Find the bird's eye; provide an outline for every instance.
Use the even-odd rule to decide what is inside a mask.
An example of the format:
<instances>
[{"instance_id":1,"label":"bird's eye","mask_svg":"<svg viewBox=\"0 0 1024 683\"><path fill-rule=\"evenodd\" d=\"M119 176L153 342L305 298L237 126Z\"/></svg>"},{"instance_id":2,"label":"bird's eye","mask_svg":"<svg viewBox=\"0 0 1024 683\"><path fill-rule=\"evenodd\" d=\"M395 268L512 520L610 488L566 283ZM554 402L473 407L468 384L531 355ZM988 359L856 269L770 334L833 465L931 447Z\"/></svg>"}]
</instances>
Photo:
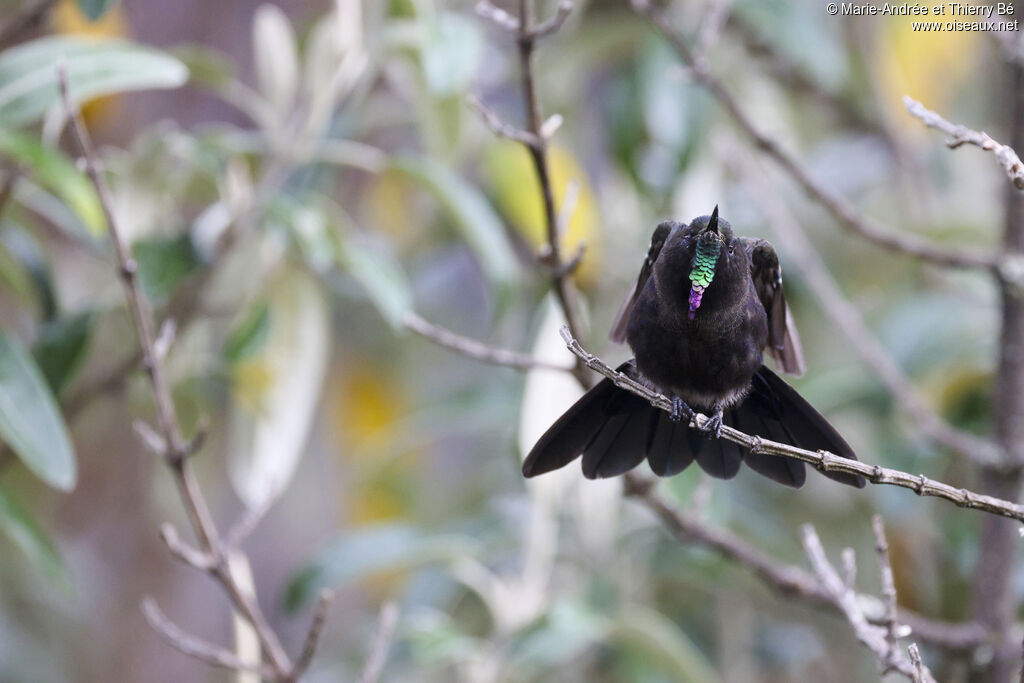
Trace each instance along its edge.
<instances>
[{"instance_id":1,"label":"bird's eye","mask_svg":"<svg viewBox=\"0 0 1024 683\"><path fill-rule=\"evenodd\" d=\"M734 254L734 245L730 245L729 248L729 254L732 255Z\"/></svg>"}]
</instances>

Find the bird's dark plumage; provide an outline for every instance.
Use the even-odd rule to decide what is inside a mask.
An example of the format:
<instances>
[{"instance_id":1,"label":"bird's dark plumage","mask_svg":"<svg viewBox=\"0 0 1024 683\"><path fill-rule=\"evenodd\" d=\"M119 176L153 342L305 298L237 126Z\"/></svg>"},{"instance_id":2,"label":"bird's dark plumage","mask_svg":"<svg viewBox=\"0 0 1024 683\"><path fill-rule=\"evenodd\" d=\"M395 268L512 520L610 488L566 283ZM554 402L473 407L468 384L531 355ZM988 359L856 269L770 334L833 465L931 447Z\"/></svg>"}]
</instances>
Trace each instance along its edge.
<instances>
[{"instance_id":1,"label":"bird's dark plumage","mask_svg":"<svg viewBox=\"0 0 1024 683\"><path fill-rule=\"evenodd\" d=\"M800 375L805 370L799 339L785 300L778 258L770 242L735 236L727 221L719 219L717 206L712 214L694 219L688 226L668 220L657 227L636 284L620 310L611 333L612 341L628 341L636 356L618 370L670 396L680 405L703 411L740 431L811 450L826 450L846 458L857 459L851 448L827 421L785 381L761 363L766 349L782 371ZM585 394L541 437L524 462L523 475L530 477L560 468L583 455L583 474L590 479L621 475L646 460L658 476L676 475L695 461L711 477L734 478L743 462L761 474L787 486L799 487L805 482L805 464L792 459L751 452L738 445L697 430L605 379ZM866 485L862 477L826 472L831 479L857 487Z\"/></svg>"}]
</instances>

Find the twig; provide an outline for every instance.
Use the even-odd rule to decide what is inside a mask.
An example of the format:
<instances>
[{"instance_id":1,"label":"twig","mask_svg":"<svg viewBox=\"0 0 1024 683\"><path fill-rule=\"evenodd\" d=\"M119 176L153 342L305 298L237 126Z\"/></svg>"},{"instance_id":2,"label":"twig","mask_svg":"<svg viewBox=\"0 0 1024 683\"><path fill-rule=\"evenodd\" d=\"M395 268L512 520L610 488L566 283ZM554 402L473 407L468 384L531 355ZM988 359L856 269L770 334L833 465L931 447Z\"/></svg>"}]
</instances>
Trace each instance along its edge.
<instances>
[{"instance_id":1,"label":"twig","mask_svg":"<svg viewBox=\"0 0 1024 683\"><path fill-rule=\"evenodd\" d=\"M243 661L227 650L203 641L179 628L166 617L152 597L146 596L142 603L142 611L149 625L173 647L189 657L200 660L212 666L237 671L251 671L259 673L261 677L271 679L275 674L270 668L262 665L254 665Z\"/></svg>"},{"instance_id":2,"label":"twig","mask_svg":"<svg viewBox=\"0 0 1024 683\"><path fill-rule=\"evenodd\" d=\"M697 34L697 43L695 51L695 58L702 61L707 61L707 55L718 40L722 30L730 17L730 12L732 0L709 0L702 15Z\"/></svg>"},{"instance_id":3,"label":"twig","mask_svg":"<svg viewBox=\"0 0 1024 683\"><path fill-rule=\"evenodd\" d=\"M792 92L820 102L833 112L845 123L883 137L893 147L896 143L887 127L865 113L859 100L827 88L804 69L782 53L739 13L733 13L727 18L726 29L738 37L753 58L753 63L764 68L775 80Z\"/></svg>"},{"instance_id":4,"label":"twig","mask_svg":"<svg viewBox=\"0 0 1024 683\"><path fill-rule=\"evenodd\" d=\"M570 0L560 0L555 13L552 17L538 25L534 30L532 35L534 39L549 36L559 31L573 10L573 2Z\"/></svg>"},{"instance_id":5,"label":"twig","mask_svg":"<svg viewBox=\"0 0 1024 683\"><path fill-rule=\"evenodd\" d=\"M295 681L299 680L311 663L321 636L326 621L327 613L336 595L332 590L326 589L321 592L314 610L313 618L300 654L296 661L289 679Z\"/></svg>"},{"instance_id":6,"label":"twig","mask_svg":"<svg viewBox=\"0 0 1024 683\"><path fill-rule=\"evenodd\" d=\"M539 368L571 372L573 367L539 360L527 354L505 349L492 347L474 339L460 335L431 323L414 313L407 312L402 322L406 328L446 348L450 349L470 358L483 362L523 370L529 370Z\"/></svg>"},{"instance_id":7,"label":"twig","mask_svg":"<svg viewBox=\"0 0 1024 683\"><path fill-rule=\"evenodd\" d=\"M531 147L538 143L538 138L533 134L519 129L505 122L495 113L486 106L480 98L474 95L467 95L466 100L470 107L476 111L484 123L496 136L512 140Z\"/></svg>"},{"instance_id":8,"label":"twig","mask_svg":"<svg viewBox=\"0 0 1024 683\"><path fill-rule=\"evenodd\" d=\"M922 660L918 647L916 643L911 643L908 647L908 653L914 668L914 674L912 678L913 683L925 683L928 679L929 673Z\"/></svg>"},{"instance_id":9,"label":"twig","mask_svg":"<svg viewBox=\"0 0 1024 683\"><path fill-rule=\"evenodd\" d=\"M634 10L647 17L656 30L667 40L682 62L690 68L694 80L705 88L720 104L734 121L753 142L756 147L768 156L799 184L808 196L823 207L845 228L878 245L911 255L934 264L963 268L981 268L993 270L1005 278L1001 268L1002 258L993 250L973 250L961 247L949 248L917 236L893 234L876 221L860 215L849 201L829 189L813 177L795 157L782 149L778 142L761 131L721 80L710 72L706 65L695 59L689 45L675 29L663 11L653 6L649 0L631 0Z\"/></svg>"},{"instance_id":10,"label":"twig","mask_svg":"<svg viewBox=\"0 0 1024 683\"><path fill-rule=\"evenodd\" d=\"M951 123L935 112L927 109L924 105L908 96L903 96L903 102L909 114L919 119L928 127L937 129L947 134L950 138L946 145L951 149L955 149L965 144L969 144L993 153L1015 187L1024 191L1024 165L1016 152L1012 147L1002 144L991 138L988 134L970 129L963 125Z\"/></svg>"},{"instance_id":11,"label":"twig","mask_svg":"<svg viewBox=\"0 0 1024 683\"><path fill-rule=\"evenodd\" d=\"M799 222L778 195L767 187L761 174L740 154L730 154L727 163L740 175L749 191L749 196L768 220L773 230L810 284L810 290L818 300L821 309L849 341L849 345L867 366L871 369L894 398L896 406L909 415L927 438L973 462L988 466L996 466L1005 462L1002 451L990 440L956 429L939 415L911 382L886 347L881 344L868 327L858 309L843 293Z\"/></svg>"},{"instance_id":12,"label":"twig","mask_svg":"<svg viewBox=\"0 0 1024 683\"><path fill-rule=\"evenodd\" d=\"M893 670L914 681L917 674L916 666L898 650L890 649L884 629L869 623L858 603L856 592L847 586L827 558L818 536L813 527L808 523L802 528L804 548L815 574L834 603L844 615L854 631L859 641L869 648L884 666L886 671ZM922 666L924 680L933 683L935 678Z\"/></svg>"},{"instance_id":13,"label":"twig","mask_svg":"<svg viewBox=\"0 0 1024 683\"><path fill-rule=\"evenodd\" d=\"M399 608L395 602L387 602L381 608L377 630L370 656L366 662L359 678L360 683L376 683L387 659L387 655L392 643L399 616Z\"/></svg>"},{"instance_id":14,"label":"twig","mask_svg":"<svg viewBox=\"0 0 1024 683\"><path fill-rule=\"evenodd\" d=\"M880 574L881 584L881 592L885 608L884 625L887 648L885 660L885 673L895 668L898 657L898 607L895 583L883 521L880 515L874 515L872 519L872 525L875 538L875 547Z\"/></svg>"},{"instance_id":15,"label":"twig","mask_svg":"<svg viewBox=\"0 0 1024 683\"><path fill-rule=\"evenodd\" d=\"M21 9L0 28L0 50L5 49L22 38L25 33L32 30L43 21L52 8L57 4L57 0L36 0Z\"/></svg>"},{"instance_id":16,"label":"twig","mask_svg":"<svg viewBox=\"0 0 1024 683\"><path fill-rule=\"evenodd\" d=\"M292 669L291 662L260 609L258 600L241 589L227 567L224 549L189 462L190 444L182 437L169 387L157 351L152 319L138 283L136 262L132 259L113 212L110 192L102 175L79 111L70 98L66 65L62 62L57 67L59 88L75 143L84 161L86 171L99 197L116 257L124 291L135 326L142 353L142 361L152 387L159 431L165 443L164 459L174 477L180 496L200 545L201 552L213 559L207 572L220 583L238 612L253 626L269 665L277 678L285 678Z\"/></svg>"},{"instance_id":17,"label":"twig","mask_svg":"<svg viewBox=\"0 0 1024 683\"><path fill-rule=\"evenodd\" d=\"M519 20L504 10L495 6L487 0L481 0L475 7L475 12L480 16L490 21L502 29L515 33L519 31Z\"/></svg>"},{"instance_id":18,"label":"twig","mask_svg":"<svg viewBox=\"0 0 1024 683\"><path fill-rule=\"evenodd\" d=\"M781 563L743 539L726 530L711 528L696 514L679 510L658 493L653 482L633 473L626 473L625 478L625 493L647 506L659 519L666 530L683 544L698 543L724 558L750 570L767 587L785 597L795 597L817 606L836 607L814 575L799 567ZM952 651L969 651L986 642L986 631L980 624L970 622L958 624L934 620L901 608L898 621L907 625L918 639Z\"/></svg>"},{"instance_id":19,"label":"twig","mask_svg":"<svg viewBox=\"0 0 1024 683\"><path fill-rule=\"evenodd\" d=\"M722 437L756 452L795 459L812 465L821 472L838 472L861 476L873 484L895 486L911 490L919 495L937 497L951 502L956 505L1024 522L1024 506L990 496L980 494L933 480L923 475L912 475L908 473L841 457L826 451L811 451L749 435L727 426L722 427ZM564 325L559 332L569 348L588 367L613 381L615 385L645 399L655 407L671 412L672 406L670 399L627 376L614 370L599 358L584 349ZM706 415L695 413L690 426L699 428L709 419Z\"/></svg>"},{"instance_id":20,"label":"twig","mask_svg":"<svg viewBox=\"0 0 1024 683\"><path fill-rule=\"evenodd\" d=\"M526 129L535 139L534 144L526 146L532 160L542 194L546 231L547 250L545 259L549 266L552 285L569 327L576 334L580 334L582 330L578 315L576 298L569 278L565 270L558 235L558 220L550 175L546 132L552 133L551 127L546 126L540 102L536 92L534 68L534 55L537 40L540 36L535 29L533 0L519 0L519 22L517 38L521 81L526 119ZM571 3L561 2L555 17L545 30L545 35L551 35L564 21L564 16L558 20L559 15L568 14L572 7ZM590 380L578 362L574 373L584 385Z\"/></svg>"}]
</instances>

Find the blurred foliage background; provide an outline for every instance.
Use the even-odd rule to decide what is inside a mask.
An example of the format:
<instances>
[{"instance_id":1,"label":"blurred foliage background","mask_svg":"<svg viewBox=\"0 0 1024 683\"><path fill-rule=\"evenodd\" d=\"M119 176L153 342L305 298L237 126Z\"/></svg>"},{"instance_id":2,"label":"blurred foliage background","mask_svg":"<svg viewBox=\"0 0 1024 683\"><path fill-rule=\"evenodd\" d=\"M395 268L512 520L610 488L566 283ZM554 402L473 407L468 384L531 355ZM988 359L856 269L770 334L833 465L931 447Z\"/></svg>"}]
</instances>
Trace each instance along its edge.
<instances>
[{"instance_id":1,"label":"blurred foliage background","mask_svg":"<svg viewBox=\"0 0 1024 683\"><path fill-rule=\"evenodd\" d=\"M310 681L353 680L368 654L381 602L397 600L402 613L384 681L874 681L875 667L840 620L770 593L743 570L671 539L643 509L622 500L619 481L585 482L575 467L525 483L518 470L521 455L579 392L569 375L482 366L402 330L406 310L468 336L561 362L566 359L545 279L531 259L543 236L541 199L526 151L494 136L464 102L472 92L512 123L523 120L514 40L457 0L289 1L265 5L249 0L110 3L60 0L33 34L0 53L0 153L5 175L20 173L0 218L0 400L24 408L33 427L0 467L0 681L228 680L166 646L143 622L138 603L151 593L176 622L215 642L231 643L229 605L213 584L172 560L156 535L162 521L187 526L170 477L138 443L129 419L153 411L137 355L96 196L63 141L53 65L62 54L95 139L151 303L180 328L168 361L178 408L189 431L208 423L211 432L196 462L203 489L223 526L269 497L280 497L246 547L272 623L295 650L320 586L340 589ZM908 18L831 18L816 0L737 0L709 58L760 125L804 159L816 176L895 229L964 245L996 240L1004 176L980 151L951 152L902 110L902 94L1003 140L1005 106L996 45L977 33L912 33ZM723 161L723 150L747 149L741 136L625 1L580 0L564 28L540 47L536 72L544 108L565 117L550 156L557 197L576 188L565 252L587 243L577 278L591 332L587 346L616 362L629 352L604 342L611 319L642 261L653 226L666 216L685 221L718 205L741 234L772 238L770 227ZM798 493L744 471L732 482L711 482L693 468L662 484L671 497L788 562L802 563L797 526L813 520L831 552L850 545L861 555L861 586L876 587L869 517L876 510L886 515L901 604L949 621L966 617L979 515L882 487L853 492L814 475ZM988 429L997 318L995 293L983 275L931 270L847 234L767 166L763 174L808 229L833 273L882 341L944 417L967 430ZM792 267L786 283L807 351L809 372L795 385L838 426L863 459L971 487L970 468L925 443L826 319ZM786 87L752 43L765 42L840 106ZM690 34L708 8L705 2L675 2L672 17ZM957 680L963 665L925 651L941 680ZM28 3L4 1L0 23Z\"/></svg>"}]
</instances>

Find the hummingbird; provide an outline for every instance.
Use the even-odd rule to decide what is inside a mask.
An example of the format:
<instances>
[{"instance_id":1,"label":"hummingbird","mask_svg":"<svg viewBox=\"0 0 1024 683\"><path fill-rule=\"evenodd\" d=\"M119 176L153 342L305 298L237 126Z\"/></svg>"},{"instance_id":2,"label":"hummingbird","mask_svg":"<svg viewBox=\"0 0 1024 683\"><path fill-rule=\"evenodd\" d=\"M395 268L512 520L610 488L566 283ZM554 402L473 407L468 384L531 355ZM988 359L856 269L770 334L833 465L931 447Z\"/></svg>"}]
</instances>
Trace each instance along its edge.
<instances>
[{"instance_id":1,"label":"hummingbird","mask_svg":"<svg viewBox=\"0 0 1024 683\"><path fill-rule=\"evenodd\" d=\"M825 450L856 461L856 454L838 432L799 393L762 362L765 350L782 372L798 375L806 370L799 335L786 302L779 259L772 244L762 239L736 236L716 206L711 214L694 218L688 225L669 220L657 225L637 281L618 312L609 338L615 342L627 342L635 356L617 370L672 399L672 411L664 411L606 379L594 386L550 427L525 458L522 471L529 478L563 467L582 455L583 476L591 479L619 476L646 460L657 476L673 476L695 461L709 475L726 480L735 476L744 461L751 469L779 483L796 488L805 484L805 463L790 458L754 452L720 437L723 424L764 438L810 450ZM864 478L846 473L826 472L827 477L858 488L866 486ZM698 410L710 416L701 428L690 428L690 418Z\"/></svg>"}]
</instances>

